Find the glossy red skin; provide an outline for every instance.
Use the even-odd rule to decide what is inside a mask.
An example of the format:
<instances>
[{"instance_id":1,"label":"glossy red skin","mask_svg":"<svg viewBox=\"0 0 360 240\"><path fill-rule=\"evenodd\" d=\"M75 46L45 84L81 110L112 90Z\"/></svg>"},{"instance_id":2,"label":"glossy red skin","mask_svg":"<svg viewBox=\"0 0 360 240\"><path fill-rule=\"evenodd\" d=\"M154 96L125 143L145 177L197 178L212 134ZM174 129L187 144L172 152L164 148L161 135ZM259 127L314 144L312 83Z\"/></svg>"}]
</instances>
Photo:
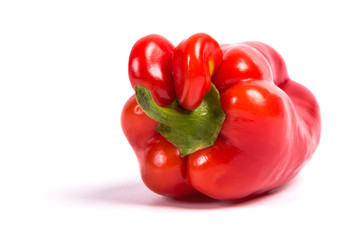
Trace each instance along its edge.
<instances>
[{"instance_id":1,"label":"glossy red skin","mask_svg":"<svg viewBox=\"0 0 360 240\"><path fill-rule=\"evenodd\" d=\"M186 196L196 192L187 180L187 164L185 159L181 158L180 154L177 148L170 143L157 132L155 130L157 122L148 117L139 106L136 101L135 95L133 95L126 103L122 111L121 118L121 123L124 133L137 156L143 181L148 188L157 193L165 196L177 198Z\"/></svg>"},{"instance_id":2,"label":"glossy red skin","mask_svg":"<svg viewBox=\"0 0 360 240\"><path fill-rule=\"evenodd\" d=\"M212 81L220 92L221 92L232 86L240 81L245 81L251 79L261 79L267 81L272 81L272 72L269 64L265 57L259 52L252 47L242 44L233 44L231 45L222 45L223 56L223 60L220 68L217 70L212 79Z\"/></svg>"},{"instance_id":3,"label":"glossy red skin","mask_svg":"<svg viewBox=\"0 0 360 240\"><path fill-rule=\"evenodd\" d=\"M165 38L159 35L148 35L138 40L134 45L131 51L129 58L128 72L130 81L133 88L139 84L151 91L153 98L158 105L165 107L171 104L175 99L175 93L173 85L173 80L171 62L174 46Z\"/></svg>"},{"instance_id":4,"label":"glossy red skin","mask_svg":"<svg viewBox=\"0 0 360 240\"><path fill-rule=\"evenodd\" d=\"M256 42L224 46L224 60L214 78L217 88L221 90L221 102L226 118L217 141L212 147L198 151L188 157L188 178L193 187L199 191L211 197L219 199L235 199L266 192L281 186L295 177L314 152L319 142L320 136L320 113L318 104L312 93L301 85L289 79L284 61L276 51L264 44ZM236 67L241 57L252 70L254 62L245 56L235 58L230 54L228 60L226 51L240 52L245 49L252 48L254 53L261 53L266 61L257 62L258 71L243 71L237 79L232 78L240 71ZM266 67L270 67L272 78L268 78L267 72ZM228 73L232 68L234 73Z\"/></svg>"},{"instance_id":5,"label":"glossy red skin","mask_svg":"<svg viewBox=\"0 0 360 240\"><path fill-rule=\"evenodd\" d=\"M184 108L188 110L195 110L200 104L204 96L209 92L211 85L211 74L209 67L209 61L214 67L213 71L216 71L220 65L222 60L222 51L218 43L213 38L206 34L202 33L198 33L181 42L175 49L174 52L172 62L174 78L174 86L179 104Z\"/></svg>"},{"instance_id":6,"label":"glossy red skin","mask_svg":"<svg viewBox=\"0 0 360 240\"><path fill-rule=\"evenodd\" d=\"M186 169L187 165L185 159L181 158L179 150L173 145L165 139L162 135L158 134L149 141L147 146L144 150L144 155L142 159L144 162L140 164L141 175L144 183L146 184L148 188L159 194L170 197L181 197L190 195L196 191L190 186L187 180L187 173Z\"/></svg>"},{"instance_id":7,"label":"glossy red skin","mask_svg":"<svg viewBox=\"0 0 360 240\"><path fill-rule=\"evenodd\" d=\"M173 146L164 144L167 140L163 139L155 130L156 123L143 113L136 113L137 104L134 98L130 98L122 113L122 125L124 132L138 157L142 173L146 185L153 191L166 196L179 197L189 195L196 190L213 198L227 200L240 198L263 193L279 187L293 179L311 157L319 143L321 127L319 107L315 98L311 92L301 85L289 79L284 61L276 51L263 43L255 42L222 46L224 57L222 63L212 79L220 93L221 104L226 115L221 131L214 145L189 155L179 161L180 157ZM171 163L162 165L154 168L154 159L165 154L175 159ZM167 177L162 182L160 176Z\"/></svg>"}]
</instances>

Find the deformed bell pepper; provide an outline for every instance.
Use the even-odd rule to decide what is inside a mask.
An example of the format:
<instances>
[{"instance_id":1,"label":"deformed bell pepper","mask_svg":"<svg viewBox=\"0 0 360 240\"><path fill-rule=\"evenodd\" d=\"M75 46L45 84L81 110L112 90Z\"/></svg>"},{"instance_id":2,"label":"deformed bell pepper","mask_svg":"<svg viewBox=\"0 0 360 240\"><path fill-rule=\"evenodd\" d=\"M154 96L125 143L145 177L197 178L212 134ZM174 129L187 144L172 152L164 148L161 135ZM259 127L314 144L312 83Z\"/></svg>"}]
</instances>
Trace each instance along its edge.
<instances>
[{"instance_id":1,"label":"deformed bell pepper","mask_svg":"<svg viewBox=\"0 0 360 240\"><path fill-rule=\"evenodd\" d=\"M153 192L170 197L182 197L199 192L216 199L236 199L269 191L284 185L296 176L313 154L319 142L321 129L319 107L315 98L309 90L289 78L285 64L281 56L271 46L258 42L220 45L208 34L198 33L181 42L176 48L166 39L158 35L149 35L137 41L131 51L129 61L129 77L136 94L131 97L124 106L121 117L121 122L124 133L137 156L143 181Z\"/></svg>"}]
</instances>

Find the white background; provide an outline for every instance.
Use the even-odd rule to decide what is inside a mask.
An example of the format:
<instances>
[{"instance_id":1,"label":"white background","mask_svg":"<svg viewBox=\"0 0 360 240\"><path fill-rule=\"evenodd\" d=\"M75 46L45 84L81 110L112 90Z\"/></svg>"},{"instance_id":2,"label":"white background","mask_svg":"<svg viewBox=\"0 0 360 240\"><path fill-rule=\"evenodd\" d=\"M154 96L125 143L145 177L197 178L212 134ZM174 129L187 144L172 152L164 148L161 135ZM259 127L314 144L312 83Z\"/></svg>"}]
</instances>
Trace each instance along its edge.
<instances>
[{"instance_id":1,"label":"white background","mask_svg":"<svg viewBox=\"0 0 360 240\"><path fill-rule=\"evenodd\" d=\"M359 227L360 139L359 93L360 45L359 29L360 15L356 1L204 1L65 1L14 1L0 2L0 239L133 239L137 237L156 239L326 239L360 239ZM286 61L290 77L306 86L317 96L322 112L322 138L316 153L297 178L280 191L256 200L233 204L202 199L195 201L177 201L166 199L147 190L141 181L135 156L122 133L119 119L123 104L133 93L127 74L127 63L130 50L137 39L151 33L162 34L176 45L183 39L197 32L205 32L213 36L220 44L255 40L265 42L279 51Z\"/></svg>"}]
</instances>

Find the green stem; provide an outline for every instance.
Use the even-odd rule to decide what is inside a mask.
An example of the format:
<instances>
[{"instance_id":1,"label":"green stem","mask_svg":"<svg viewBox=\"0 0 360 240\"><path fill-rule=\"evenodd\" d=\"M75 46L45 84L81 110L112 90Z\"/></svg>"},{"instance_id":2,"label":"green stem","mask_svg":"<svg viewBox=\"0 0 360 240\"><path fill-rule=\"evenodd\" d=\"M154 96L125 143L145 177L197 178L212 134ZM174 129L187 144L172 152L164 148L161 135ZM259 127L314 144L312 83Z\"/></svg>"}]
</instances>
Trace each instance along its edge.
<instances>
[{"instance_id":1,"label":"green stem","mask_svg":"<svg viewBox=\"0 0 360 240\"><path fill-rule=\"evenodd\" d=\"M173 108L166 108L158 106L154 101L149 90L139 85L135 87L137 102L145 113L151 118L159 123L156 130L161 133L164 137L178 148L182 156L185 156L199 150L213 145L220 131L223 122L225 118L225 114L221 107L219 94L215 86L212 86L210 92L206 95L198 108L193 111L187 111L179 107Z\"/></svg>"},{"instance_id":2,"label":"green stem","mask_svg":"<svg viewBox=\"0 0 360 240\"><path fill-rule=\"evenodd\" d=\"M138 103L144 112L151 118L156 121L160 123L167 124L175 124L179 122L187 121L187 116L185 110L181 111L181 109L179 108L170 108L162 107L156 104L152 97L151 92L147 89L141 86L142 85L137 85L135 88L136 94L136 98Z\"/></svg>"}]
</instances>

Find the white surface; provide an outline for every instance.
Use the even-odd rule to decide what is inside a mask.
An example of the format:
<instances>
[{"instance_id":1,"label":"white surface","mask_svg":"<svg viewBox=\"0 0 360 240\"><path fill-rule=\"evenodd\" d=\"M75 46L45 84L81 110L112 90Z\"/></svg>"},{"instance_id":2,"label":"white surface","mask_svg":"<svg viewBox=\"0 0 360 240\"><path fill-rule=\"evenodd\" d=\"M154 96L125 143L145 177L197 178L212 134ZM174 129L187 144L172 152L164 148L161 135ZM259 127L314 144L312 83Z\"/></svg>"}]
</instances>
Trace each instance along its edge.
<instances>
[{"instance_id":1,"label":"white surface","mask_svg":"<svg viewBox=\"0 0 360 240\"><path fill-rule=\"evenodd\" d=\"M359 126L360 81L359 72L360 38L358 34L360 18L355 1L282 1L203 1L72 1L0 1L0 239L133 239L137 237L156 239L299 239L360 239L359 226L359 185L360 181ZM317 97L322 110L323 128L321 143L313 158L294 181L277 193L247 202L232 204L209 201L197 202L178 202L155 195L145 188L140 179L136 158L123 135L119 121L122 106L133 91L128 81L127 70L128 55L134 42L140 37L152 33L162 34L175 44L197 32L206 32L222 43L256 40L265 42L279 51L287 63L290 77L308 87Z\"/></svg>"}]
</instances>

